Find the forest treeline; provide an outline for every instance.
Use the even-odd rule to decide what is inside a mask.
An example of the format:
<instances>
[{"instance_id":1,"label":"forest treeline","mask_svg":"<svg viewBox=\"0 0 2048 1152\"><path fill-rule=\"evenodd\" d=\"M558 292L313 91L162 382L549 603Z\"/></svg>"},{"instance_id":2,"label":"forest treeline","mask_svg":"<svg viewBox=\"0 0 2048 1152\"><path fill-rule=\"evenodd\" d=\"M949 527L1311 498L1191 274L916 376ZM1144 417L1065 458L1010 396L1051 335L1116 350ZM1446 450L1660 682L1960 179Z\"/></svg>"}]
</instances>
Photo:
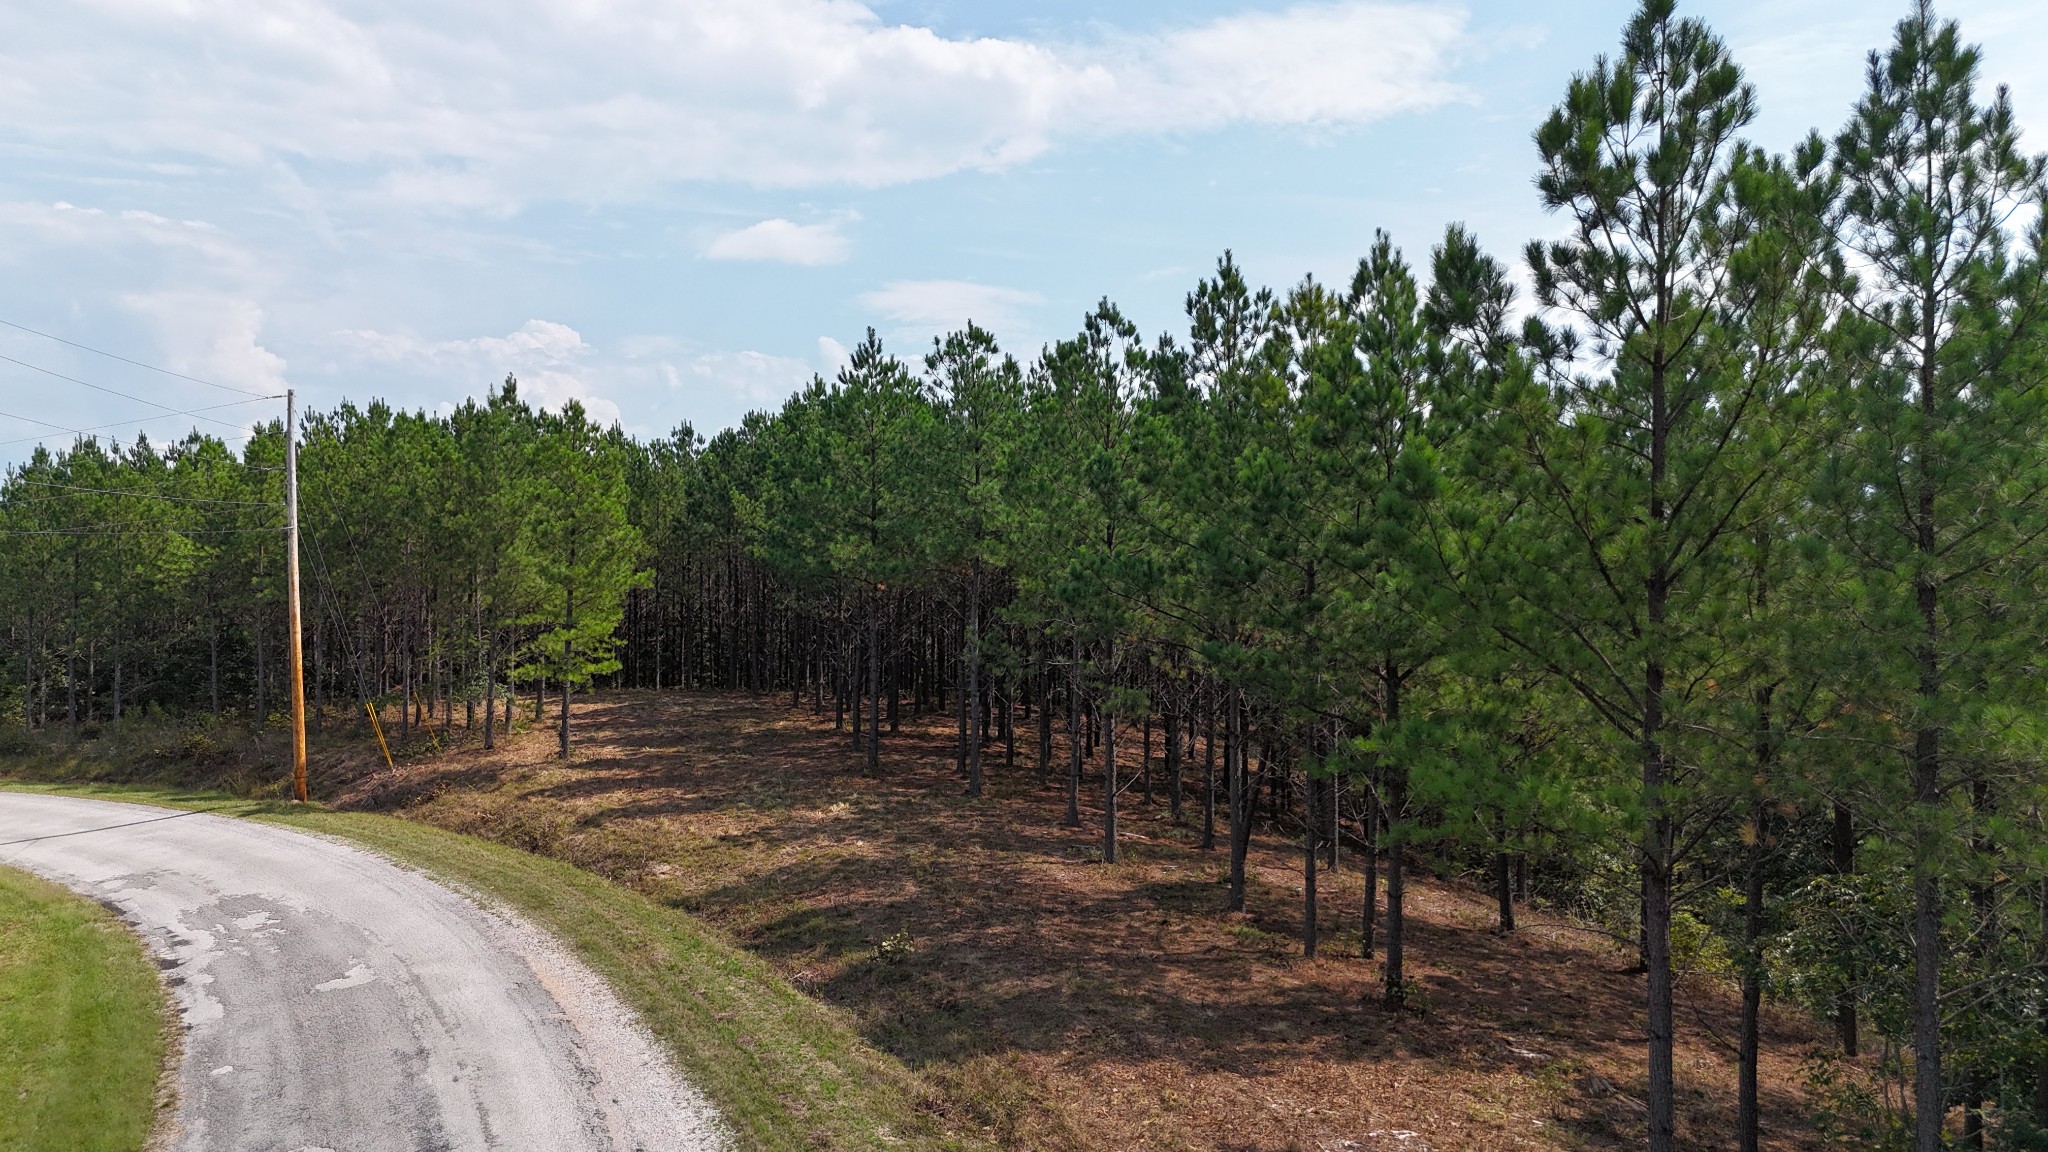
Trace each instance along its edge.
<instances>
[{"instance_id":1,"label":"forest treeline","mask_svg":"<svg viewBox=\"0 0 2048 1152\"><path fill-rule=\"evenodd\" d=\"M1922 3L1868 62L1866 90L1839 132L1773 156L1743 141L1757 99L1721 39L1662 0L1644 0L1617 52L1578 76L1535 133L1538 193L1561 227L1521 255L1528 282L1457 225L1414 262L1382 235L1347 283L1255 288L1228 255L1186 296L1187 332L1146 337L1105 299L1074 335L1021 362L972 325L903 360L869 334L841 371L725 432L644 441L523 402L513 380L443 416L345 404L302 425L306 646L316 739L374 705L399 724L499 728L553 694L561 753L572 751L567 695L588 685L770 691L834 716L873 772L905 712L947 717L969 797L996 771L1031 772L1117 857L1119 805L1157 798L1229 861L1228 907L1242 910L1254 824L1300 840L1305 951L1318 948L1316 873L1352 844L1386 887L1346 917L1382 968L1388 1007L1406 1003L1404 885L1414 860L1477 873L1497 892L1502 930L1530 891L1632 941L1645 976L1647 1146L1674 1149L1674 982L1716 972L1740 983L1744 1147L1756 1144L1758 1011L1765 995L1810 1010L1859 1061L1815 1064L1819 1122L1856 1147L2048 1147L2048 838L2045 834L2042 562L2048 558L2048 314L2040 159L2023 152L2005 91L1980 88L1975 50ZM284 703L280 426L233 452L212 438L40 451L0 489L7 715L17 728L81 739L149 713L263 724Z\"/></svg>"}]
</instances>

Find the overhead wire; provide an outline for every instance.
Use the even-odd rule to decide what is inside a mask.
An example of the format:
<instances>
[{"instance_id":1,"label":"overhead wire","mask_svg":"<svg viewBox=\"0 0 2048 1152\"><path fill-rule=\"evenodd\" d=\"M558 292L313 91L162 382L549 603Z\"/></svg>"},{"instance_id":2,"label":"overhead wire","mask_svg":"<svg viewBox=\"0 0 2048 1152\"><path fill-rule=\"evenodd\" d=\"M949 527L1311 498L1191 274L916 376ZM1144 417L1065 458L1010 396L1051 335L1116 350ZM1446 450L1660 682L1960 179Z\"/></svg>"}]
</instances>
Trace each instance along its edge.
<instances>
[{"instance_id":1,"label":"overhead wire","mask_svg":"<svg viewBox=\"0 0 2048 1152\"><path fill-rule=\"evenodd\" d=\"M239 500L199 497L186 497L124 489L113 489L71 485L22 477L16 477L10 482L86 493L123 496L191 504L276 508L282 508L283 504L274 502Z\"/></svg>"},{"instance_id":2,"label":"overhead wire","mask_svg":"<svg viewBox=\"0 0 2048 1152\"><path fill-rule=\"evenodd\" d=\"M347 615L344 610L321 544L320 534L316 532L310 535L318 585L325 591L324 603L334 623L334 633L355 673L359 701L367 710L370 706L363 655L351 641ZM345 535L353 535L345 517L337 508L331 514L341 525Z\"/></svg>"},{"instance_id":3,"label":"overhead wire","mask_svg":"<svg viewBox=\"0 0 2048 1152\"><path fill-rule=\"evenodd\" d=\"M0 325L64 344L68 346L155 372L222 390L260 398L271 398L258 393L217 383L128 358L0 318Z\"/></svg>"},{"instance_id":4,"label":"overhead wire","mask_svg":"<svg viewBox=\"0 0 2048 1152\"><path fill-rule=\"evenodd\" d=\"M180 410L148 399L96 384L24 361L1 353L0 360L65 381L125 399L162 409L166 415L191 416L227 427L239 430L239 426L209 417L198 415L199 410ZM217 408L255 402L259 400L282 399L283 393L272 396L253 396L250 400L236 401L210 407Z\"/></svg>"},{"instance_id":5,"label":"overhead wire","mask_svg":"<svg viewBox=\"0 0 2048 1152\"><path fill-rule=\"evenodd\" d=\"M0 536L74 536L139 534L155 532L169 532L184 536L281 532L285 530L285 525L220 529L193 529L143 525L111 527L77 527L48 529L0 530Z\"/></svg>"},{"instance_id":6,"label":"overhead wire","mask_svg":"<svg viewBox=\"0 0 2048 1152\"><path fill-rule=\"evenodd\" d=\"M86 435L83 431L37 419L3 411L0 411L0 417L36 424L81 436ZM40 439L43 437L29 437L23 439ZM11 441L5 443L16 443L22 441Z\"/></svg>"},{"instance_id":7,"label":"overhead wire","mask_svg":"<svg viewBox=\"0 0 2048 1152\"><path fill-rule=\"evenodd\" d=\"M190 415L248 403L253 401L237 401L191 409L187 411L134 419L80 429L74 429L36 419L0 412L0 416L4 416L66 431L78 436L86 436L96 432L169 418L170 415ZM30 436L0 442L0 447L44 439L42 436ZM249 438L249 433L243 432L237 436L221 438L225 442ZM211 421L229 427L240 427L220 421Z\"/></svg>"}]
</instances>

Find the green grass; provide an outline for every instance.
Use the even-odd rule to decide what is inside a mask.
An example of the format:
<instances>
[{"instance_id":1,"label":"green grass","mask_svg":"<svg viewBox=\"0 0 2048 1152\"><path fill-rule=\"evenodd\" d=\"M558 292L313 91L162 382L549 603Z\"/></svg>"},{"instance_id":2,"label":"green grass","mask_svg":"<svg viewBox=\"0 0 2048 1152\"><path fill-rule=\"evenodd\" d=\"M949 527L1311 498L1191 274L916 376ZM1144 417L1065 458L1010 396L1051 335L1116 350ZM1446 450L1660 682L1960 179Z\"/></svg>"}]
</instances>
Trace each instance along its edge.
<instances>
[{"instance_id":1,"label":"green grass","mask_svg":"<svg viewBox=\"0 0 2048 1152\"><path fill-rule=\"evenodd\" d=\"M609 983L672 1053L680 1070L716 1104L744 1150L766 1152L823 1149L965 1150L984 1147L978 1139L954 1132L934 1110L931 1090L899 1061L864 1044L844 1014L797 991L762 962L691 918L574 866L402 819L159 788L7 783L5 787L208 810L345 838L505 906L560 938Z\"/></svg>"},{"instance_id":2,"label":"green grass","mask_svg":"<svg viewBox=\"0 0 2048 1152\"><path fill-rule=\"evenodd\" d=\"M138 941L102 908L58 886L11 868L0 867L0 1147L15 1152L131 1152L142 1147L151 1127L165 1040L163 994L154 969Z\"/></svg>"}]
</instances>

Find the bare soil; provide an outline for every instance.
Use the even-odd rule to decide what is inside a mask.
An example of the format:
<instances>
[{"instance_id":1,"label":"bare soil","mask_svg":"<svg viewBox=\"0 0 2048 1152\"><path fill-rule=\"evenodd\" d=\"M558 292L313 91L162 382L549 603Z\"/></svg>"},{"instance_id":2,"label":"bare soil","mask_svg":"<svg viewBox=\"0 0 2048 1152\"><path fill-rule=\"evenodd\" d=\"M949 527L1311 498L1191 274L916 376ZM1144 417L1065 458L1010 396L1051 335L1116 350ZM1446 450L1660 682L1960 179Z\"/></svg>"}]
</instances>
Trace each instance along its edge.
<instances>
[{"instance_id":1,"label":"bare soil","mask_svg":"<svg viewBox=\"0 0 2048 1152\"><path fill-rule=\"evenodd\" d=\"M869 1041L924 1072L950 1116L1013 1149L1401 1150L1634 1148L1642 1143L1642 979L1601 934L1531 908L1514 935L1496 934L1491 901L1454 878L1410 886L1410 967L1422 996L1403 1013L1378 1006L1378 963L1359 956L1363 877L1354 854L1320 880L1323 955L1300 959L1301 851L1262 830L1251 851L1248 914L1225 914L1226 852L1199 849L1199 809L1190 803L1183 824L1125 792L1121 861L1102 864L1099 784L1079 830L1062 827L1063 794L1039 787L1026 750L1007 768L999 745L990 748L988 795L968 801L954 767L951 717L906 715L873 777L830 715L738 693L610 692L576 703L574 758L557 760L552 724L518 731L489 753L459 724L437 753L421 738L392 770L358 752L322 757L340 807L382 808L589 867L717 926L817 996L853 1011ZM1730 987L1699 979L1683 985L1679 1047L1681 1129L1690 1148L1733 1148L1737 1000ZM1787 1013L1767 1020L1762 1074L1766 1148L1815 1149L1798 1065L1823 1037L1808 1021Z\"/></svg>"}]
</instances>

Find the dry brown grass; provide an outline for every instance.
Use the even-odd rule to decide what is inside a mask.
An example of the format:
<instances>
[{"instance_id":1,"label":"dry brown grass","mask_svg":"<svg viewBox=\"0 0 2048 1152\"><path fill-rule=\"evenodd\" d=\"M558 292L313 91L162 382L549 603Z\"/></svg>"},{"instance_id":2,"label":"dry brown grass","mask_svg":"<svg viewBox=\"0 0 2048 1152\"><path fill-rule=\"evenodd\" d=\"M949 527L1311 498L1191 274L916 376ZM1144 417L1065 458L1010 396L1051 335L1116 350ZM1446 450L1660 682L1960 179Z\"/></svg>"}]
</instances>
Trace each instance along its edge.
<instances>
[{"instance_id":1,"label":"dry brown grass","mask_svg":"<svg viewBox=\"0 0 2048 1152\"><path fill-rule=\"evenodd\" d=\"M1199 851L1193 830L1173 825L1164 805L1125 804L1125 859L1110 867L1099 861L1099 810L1080 831L1061 828L1062 798L995 754L988 797L963 799L945 718L907 718L874 779L828 717L742 694L607 693L577 705L578 754L563 765L546 730L517 733L491 754L469 744L387 770L354 754L325 758L328 773L358 774L334 796L338 805L384 809L580 864L712 923L816 996L852 1011L869 1041L920 1069L941 1091L949 1115L1016 1149L1582 1149L1639 1145L1642 980L1598 937L1536 912L1509 938L1492 933L1490 905L1459 883L1426 881L1411 890L1411 964L1428 1009L1392 1015L1375 1004L1377 965L1357 956L1362 877L1352 863L1322 882L1324 923L1345 924L1313 963L1299 959L1299 851L1267 838L1254 843L1248 915L1224 915L1224 854ZM1679 1055L1682 1127L1696 1147L1732 1147L1735 999L1723 987L1685 988ZM1774 1018L1767 1030L1764 1069L1767 1147L1810 1148L1796 1065L1817 1037L1798 1019ZM916 949L900 956L880 944L902 932Z\"/></svg>"}]
</instances>

